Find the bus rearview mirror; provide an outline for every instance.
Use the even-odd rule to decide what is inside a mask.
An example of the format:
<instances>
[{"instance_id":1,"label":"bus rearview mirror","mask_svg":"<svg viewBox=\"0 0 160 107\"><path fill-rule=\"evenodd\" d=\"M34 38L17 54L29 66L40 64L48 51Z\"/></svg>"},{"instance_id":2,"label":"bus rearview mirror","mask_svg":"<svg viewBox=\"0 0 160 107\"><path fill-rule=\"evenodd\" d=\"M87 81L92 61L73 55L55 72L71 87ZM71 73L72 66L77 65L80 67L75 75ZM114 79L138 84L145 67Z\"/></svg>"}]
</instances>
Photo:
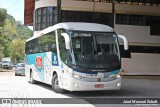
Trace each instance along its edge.
<instances>
[{"instance_id":1,"label":"bus rearview mirror","mask_svg":"<svg viewBox=\"0 0 160 107\"><path fill-rule=\"evenodd\" d=\"M124 43L124 50L128 50L128 41L126 37L122 35L118 35L118 37L122 39Z\"/></svg>"},{"instance_id":2,"label":"bus rearview mirror","mask_svg":"<svg viewBox=\"0 0 160 107\"><path fill-rule=\"evenodd\" d=\"M69 35L66 33L65 33L60 34L64 37L65 41L65 43L66 49L70 49L70 44Z\"/></svg>"}]
</instances>

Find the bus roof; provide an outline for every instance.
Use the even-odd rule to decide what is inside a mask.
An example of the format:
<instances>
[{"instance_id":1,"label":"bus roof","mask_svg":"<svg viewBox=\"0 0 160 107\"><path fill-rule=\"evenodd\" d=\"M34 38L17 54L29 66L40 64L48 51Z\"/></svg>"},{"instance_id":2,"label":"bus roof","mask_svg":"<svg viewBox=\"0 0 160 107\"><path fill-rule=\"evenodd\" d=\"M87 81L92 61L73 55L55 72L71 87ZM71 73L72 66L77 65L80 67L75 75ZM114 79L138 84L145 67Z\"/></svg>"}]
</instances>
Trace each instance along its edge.
<instances>
[{"instance_id":1,"label":"bus roof","mask_svg":"<svg viewBox=\"0 0 160 107\"><path fill-rule=\"evenodd\" d=\"M81 31L87 31L102 32L114 32L114 30L109 26L101 24L91 23L76 22L66 22L62 23L59 23L53 26L47 28L43 30L39 33L37 34L39 35L34 35L34 36L26 40L28 41L33 40L31 39L37 38L37 37L48 33L53 31L57 29L63 28L64 29L70 30Z\"/></svg>"}]
</instances>

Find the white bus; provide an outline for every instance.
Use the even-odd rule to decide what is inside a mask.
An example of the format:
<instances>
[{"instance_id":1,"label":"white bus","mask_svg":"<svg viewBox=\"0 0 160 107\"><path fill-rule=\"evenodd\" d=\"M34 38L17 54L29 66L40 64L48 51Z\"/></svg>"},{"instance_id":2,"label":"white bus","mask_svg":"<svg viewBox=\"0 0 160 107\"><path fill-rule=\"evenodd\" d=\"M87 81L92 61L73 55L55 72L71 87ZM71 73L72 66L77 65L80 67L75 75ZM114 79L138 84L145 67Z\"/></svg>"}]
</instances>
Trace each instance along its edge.
<instances>
[{"instance_id":1,"label":"white bus","mask_svg":"<svg viewBox=\"0 0 160 107\"><path fill-rule=\"evenodd\" d=\"M60 23L48 28L43 30L39 34L35 35L27 40L25 46L25 54L26 52L25 61L26 63L25 70L27 78L30 83L34 83L37 81L52 85L53 90L58 93L63 92L66 90L73 91L83 91L106 90L117 90L121 88L121 59L120 55L118 39L116 34L112 28L108 26L99 24L89 23L80 23L69 22L65 23ZM127 51L128 47L128 42L126 38L121 35L117 35L124 40L124 47Z\"/></svg>"}]
</instances>

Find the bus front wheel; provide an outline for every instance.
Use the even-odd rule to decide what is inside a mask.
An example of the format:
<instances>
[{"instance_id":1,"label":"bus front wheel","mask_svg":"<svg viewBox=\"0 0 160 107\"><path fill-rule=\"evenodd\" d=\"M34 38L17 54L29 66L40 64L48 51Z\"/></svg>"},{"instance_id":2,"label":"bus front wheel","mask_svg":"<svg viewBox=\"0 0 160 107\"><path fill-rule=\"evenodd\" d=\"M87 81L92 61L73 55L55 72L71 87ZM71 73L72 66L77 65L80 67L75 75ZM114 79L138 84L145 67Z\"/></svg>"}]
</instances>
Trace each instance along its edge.
<instances>
[{"instance_id":1,"label":"bus front wheel","mask_svg":"<svg viewBox=\"0 0 160 107\"><path fill-rule=\"evenodd\" d=\"M59 85L58 77L57 74L55 74L52 79L52 86L53 90L57 93L64 93L65 91L65 90L60 88Z\"/></svg>"}]
</instances>

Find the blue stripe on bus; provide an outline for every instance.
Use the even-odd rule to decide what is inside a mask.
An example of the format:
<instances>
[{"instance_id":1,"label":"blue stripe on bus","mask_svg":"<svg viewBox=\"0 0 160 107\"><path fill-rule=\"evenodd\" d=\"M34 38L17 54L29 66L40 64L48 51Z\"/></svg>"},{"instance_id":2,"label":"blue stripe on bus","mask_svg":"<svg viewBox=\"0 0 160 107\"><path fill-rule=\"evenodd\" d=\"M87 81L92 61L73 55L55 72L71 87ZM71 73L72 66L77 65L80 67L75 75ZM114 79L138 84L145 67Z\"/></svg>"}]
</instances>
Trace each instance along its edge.
<instances>
[{"instance_id":1,"label":"blue stripe on bus","mask_svg":"<svg viewBox=\"0 0 160 107\"><path fill-rule=\"evenodd\" d=\"M56 54L54 53L52 53L52 65L54 66L58 66L59 65L58 60L58 58Z\"/></svg>"},{"instance_id":2,"label":"blue stripe on bus","mask_svg":"<svg viewBox=\"0 0 160 107\"><path fill-rule=\"evenodd\" d=\"M108 72L99 72L101 73L108 73L110 75L117 74L121 71L119 70L114 70L116 71ZM84 72L73 70L76 72L78 72L86 74L97 74L98 72ZM107 76L106 75L106 77L107 77Z\"/></svg>"}]
</instances>

